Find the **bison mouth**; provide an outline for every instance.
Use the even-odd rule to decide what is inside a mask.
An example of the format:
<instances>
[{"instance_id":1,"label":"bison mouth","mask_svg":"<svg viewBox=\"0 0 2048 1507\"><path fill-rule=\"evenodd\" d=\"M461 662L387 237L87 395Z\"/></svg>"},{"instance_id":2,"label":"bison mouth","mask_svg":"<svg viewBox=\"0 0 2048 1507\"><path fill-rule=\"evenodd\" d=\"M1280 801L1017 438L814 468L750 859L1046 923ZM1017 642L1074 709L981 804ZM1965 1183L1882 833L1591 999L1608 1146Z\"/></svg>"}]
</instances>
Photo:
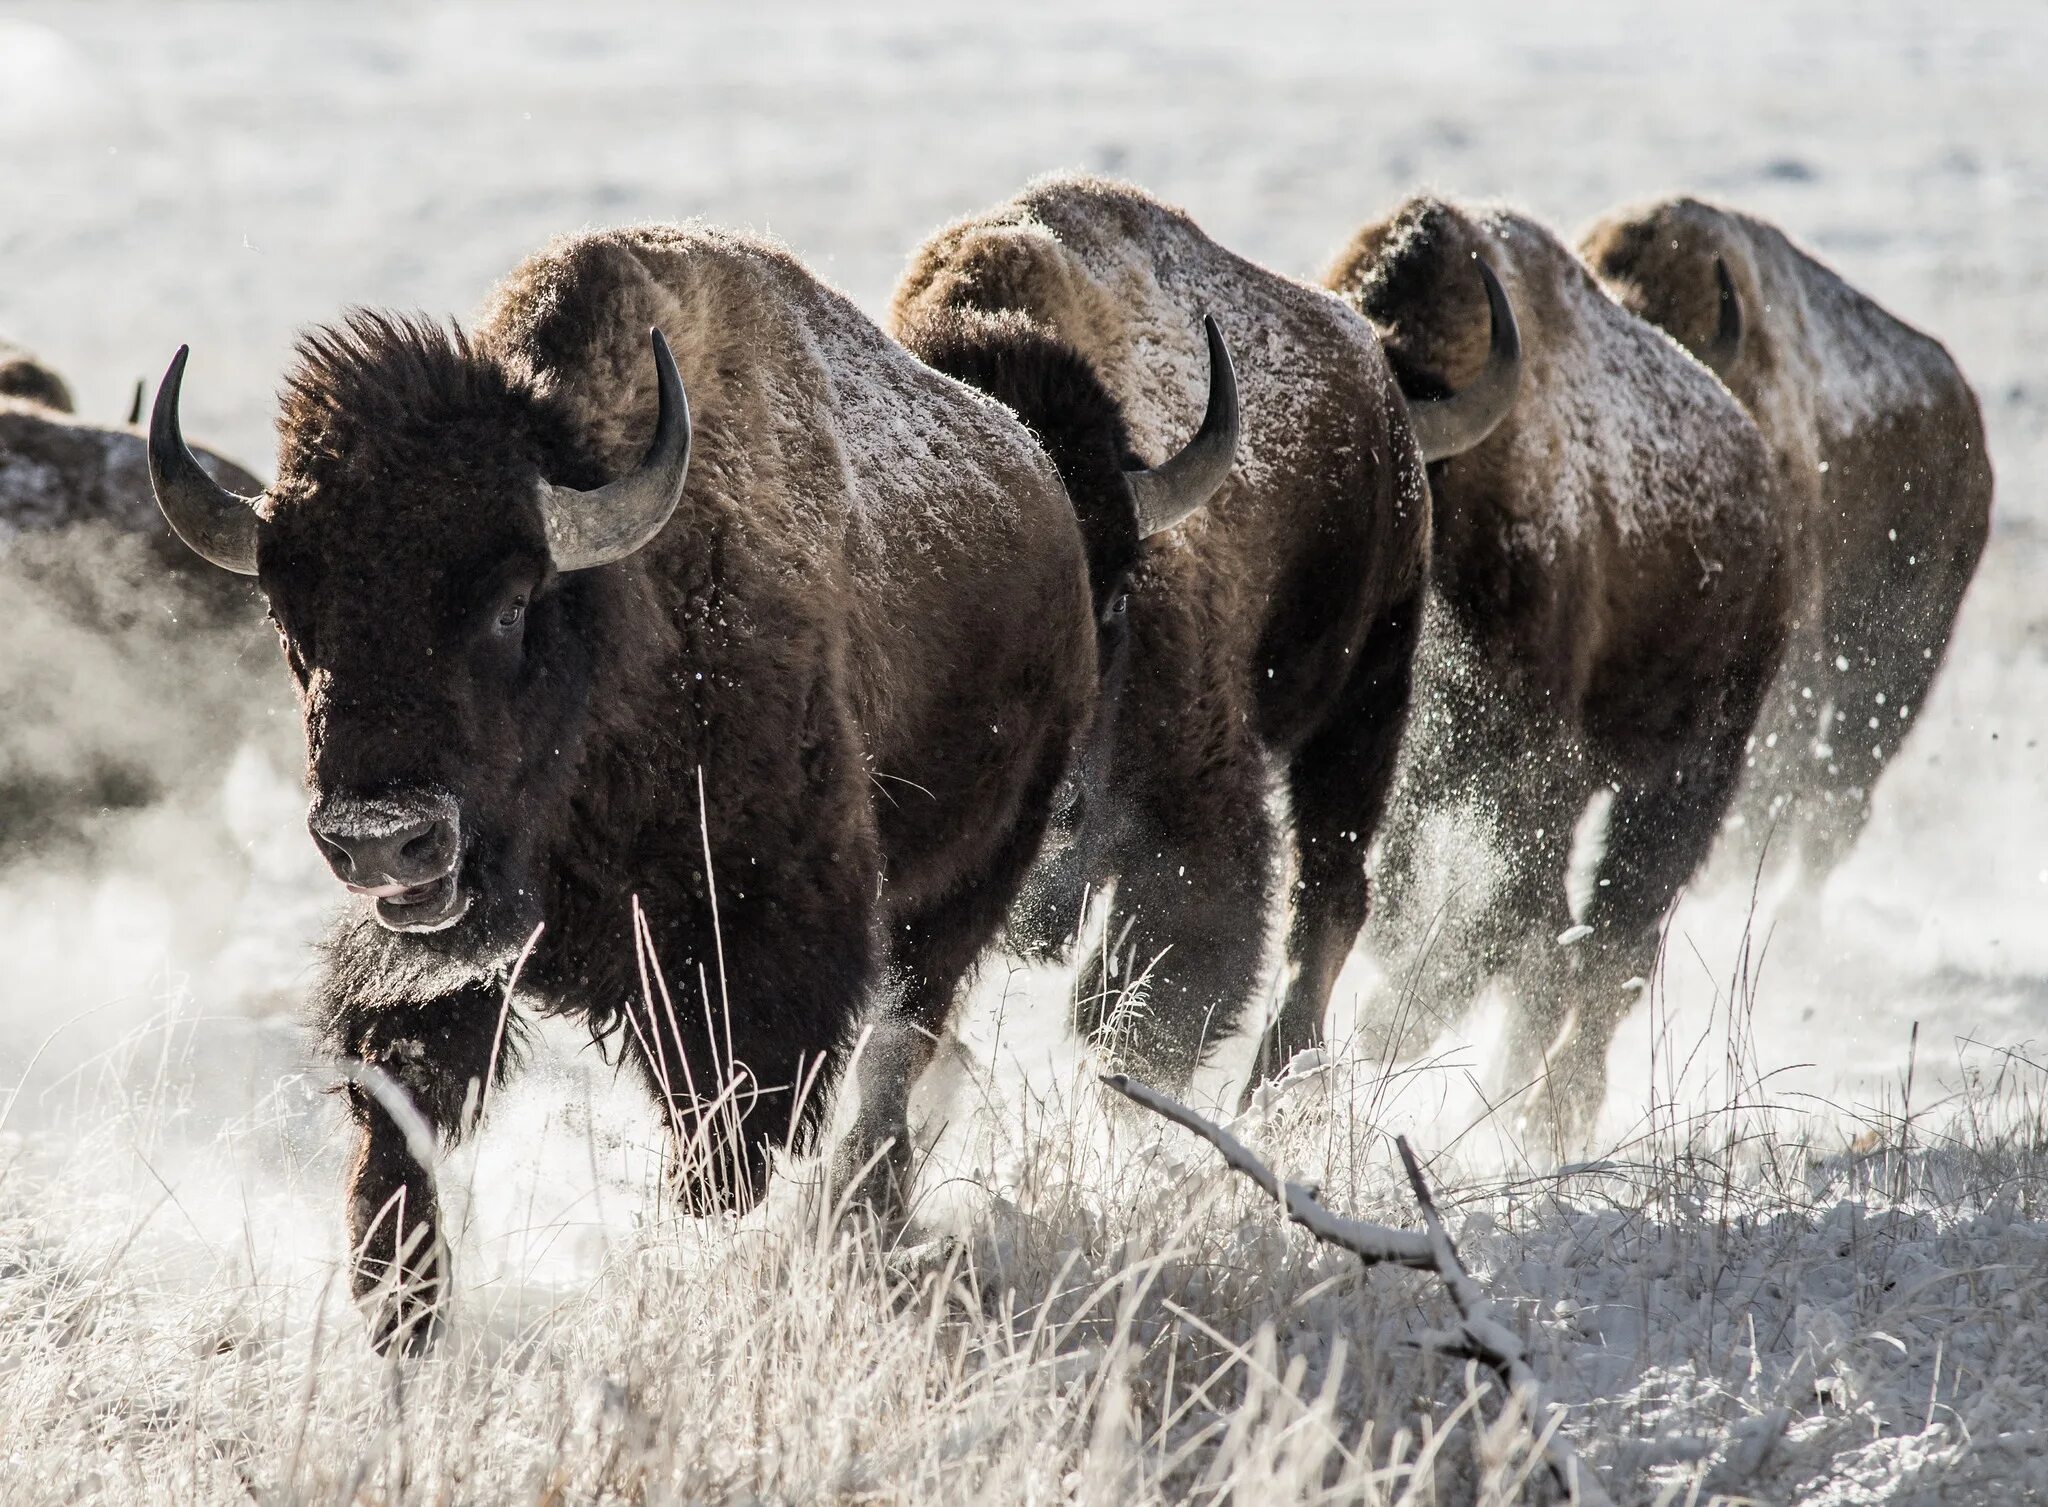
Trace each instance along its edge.
<instances>
[{"instance_id":1,"label":"bison mouth","mask_svg":"<svg viewBox=\"0 0 2048 1507\"><path fill-rule=\"evenodd\" d=\"M388 884L376 886L347 885L351 892L372 899L376 921L390 931L417 933L437 932L454 926L469 910L470 898L459 881L458 871L452 869L436 879L407 886Z\"/></svg>"}]
</instances>

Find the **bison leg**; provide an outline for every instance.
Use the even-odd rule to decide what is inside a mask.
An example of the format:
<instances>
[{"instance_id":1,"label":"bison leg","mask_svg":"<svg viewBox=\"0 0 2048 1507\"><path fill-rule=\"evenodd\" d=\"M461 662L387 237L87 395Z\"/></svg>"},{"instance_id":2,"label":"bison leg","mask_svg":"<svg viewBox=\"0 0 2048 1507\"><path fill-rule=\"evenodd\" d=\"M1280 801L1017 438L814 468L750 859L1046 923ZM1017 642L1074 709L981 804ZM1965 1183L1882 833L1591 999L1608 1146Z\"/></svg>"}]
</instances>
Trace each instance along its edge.
<instances>
[{"instance_id":1,"label":"bison leg","mask_svg":"<svg viewBox=\"0 0 2048 1507\"><path fill-rule=\"evenodd\" d=\"M434 1177L425 1160L437 1139L451 1142L465 1132L481 1107L482 1087L494 1064L501 1080L512 1057L510 1043L499 1039L503 991L496 985L479 985L422 1005L357 1012L345 1006L330 1011L329 1038L353 1068L346 1093L359 1138L346 1178L347 1222L352 1254L352 1290L370 1318L373 1343L381 1350L396 1344L416 1352L427 1346L438 1326L449 1283L449 1257L442 1238Z\"/></svg>"},{"instance_id":2,"label":"bison leg","mask_svg":"<svg viewBox=\"0 0 2048 1507\"><path fill-rule=\"evenodd\" d=\"M849 1193L856 1204L892 1223L907 1215L915 1174L914 1149L908 1123L910 1096L952 1028L963 980L1002 929L1006 911L1033 860L1041 835L1040 826L1027 820L1011 834L975 883L938 905L892 923L891 991L870 1027L855 1069L860 1108L835 1157L833 1188ZM1042 784L1050 786L1053 771L1047 770Z\"/></svg>"},{"instance_id":3,"label":"bison leg","mask_svg":"<svg viewBox=\"0 0 2048 1507\"><path fill-rule=\"evenodd\" d=\"M915 1013L893 1002L876 1017L859 1048L854 1071L860 1104L854 1121L838 1147L833 1163L832 1190L848 1199L850 1208L866 1209L887 1227L898 1223L907 1216L915 1172L915 1157L908 1126L908 1106L913 1087L933 1060L940 1038L936 1032L916 1022ZM925 989L912 982L905 997L925 994Z\"/></svg>"},{"instance_id":4,"label":"bison leg","mask_svg":"<svg viewBox=\"0 0 2048 1507\"><path fill-rule=\"evenodd\" d=\"M856 861L834 866L807 856L781 873L782 887L726 888L715 930L688 897L655 895L645 902L649 948L644 972L614 980L622 1003L621 1051L635 1066L663 1115L669 1134L668 1185L690 1215L749 1211L767 1191L774 1150L806 1151L822 1118L821 1105L842 1037L869 997L876 976L871 871Z\"/></svg>"},{"instance_id":5,"label":"bison leg","mask_svg":"<svg viewBox=\"0 0 2048 1507\"><path fill-rule=\"evenodd\" d=\"M1522 1062L1542 1063L1539 1089L1525 1108L1524 1124L1551 1138L1560 1157L1582 1153L1597 1120L1607 1089L1606 1059L1615 1030L1642 996L1656 965L1664 919L1681 890L1707 856L1743 766L1742 738L1728 735L1705 756L1617 794L1610 810L1603 853L1582 921L1592 933L1565 953L1564 1018L1544 1023L1544 1039L1520 1038L1515 1051Z\"/></svg>"},{"instance_id":6,"label":"bison leg","mask_svg":"<svg viewBox=\"0 0 2048 1507\"><path fill-rule=\"evenodd\" d=\"M1263 1039L1246 1094L1256 1082L1283 1068L1297 1051L1323 1044L1326 1011L1335 982L1366 919L1369 898L1365 858L1384 811L1409 700L1420 604L1411 604L1381 623L1365 642L1358 667L1326 724L1299 752L1288 771L1297 872L1287 947L1290 975L1282 1006Z\"/></svg>"},{"instance_id":7,"label":"bison leg","mask_svg":"<svg viewBox=\"0 0 2048 1507\"><path fill-rule=\"evenodd\" d=\"M1860 599L1848 583L1829 598L1825 615L1827 642L1815 692L1830 712L1823 750L1812 757L1809 785L1815 792L1799 807L1796 836L1807 883L1816 889L1849 853L1870 817L1876 783L1922 709L1940 663L1958 600L1942 601L1932 614L1902 610L1889 593L1892 582L1879 580L1873 599Z\"/></svg>"},{"instance_id":8,"label":"bison leg","mask_svg":"<svg viewBox=\"0 0 2048 1507\"><path fill-rule=\"evenodd\" d=\"M1418 1050L1439 1029L1463 1020L1485 987L1505 975L1515 987L1511 1010L1530 1017L1524 1029L1536 1035L1561 1014L1548 976L1557 935L1571 923L1565 878L1575 824L1588 796L1588 773L1576 742L1550 730L1540 704L1496 690L1467 702L1448 698L1447 686L1476 684L1489 691L1491 680L1446 676L1410 726L1400 785L1383 831L1374 873L1378 901L1367 940L1384 977L1358 1016L1359 1051L1389 1063Z\"/></svg>"},{"instance_id":9,"label":"bison leg","mask_svg":"<svg viewBox=\"0 0 2048 1507\"><path fill-rule=\"evenodd\" d=\"M1076 1030L1102 1045L1110 1058L1171 1091L1183 1088L1214 1044L1235 1031L1243 1008L1261 982L1268 922L1273 903L1276 834L1268 811L1264 763L1249 750L1237 760L1197 772L1184 782L1162 780L1146 795L1146 814L1134 823L1102 939L1085 961L1076 987Z\"/></svg>"}]
</instances>

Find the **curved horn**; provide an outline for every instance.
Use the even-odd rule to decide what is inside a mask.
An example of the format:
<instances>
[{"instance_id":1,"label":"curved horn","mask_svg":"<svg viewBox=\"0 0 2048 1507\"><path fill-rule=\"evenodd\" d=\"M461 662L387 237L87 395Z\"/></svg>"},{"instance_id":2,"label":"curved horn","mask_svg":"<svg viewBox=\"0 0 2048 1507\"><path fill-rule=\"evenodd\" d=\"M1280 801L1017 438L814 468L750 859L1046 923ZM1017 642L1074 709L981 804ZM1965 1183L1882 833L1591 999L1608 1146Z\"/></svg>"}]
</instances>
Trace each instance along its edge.
<instances>
[{"instance_id":1,"label":"curved horn","mask_svg":"<svg viewBox=\"0 0 2048 1507\"><path fill-rule=\"evenodd\" d=\"M1474 257L1489 299L1490 347L1487 364L1481 375L1464 389L1445 398L1410 400L1407 405L1413 429L1426 463L1448 458L1477 446L1487 438L1512 408L1520 383L1522 362L1518 327L1511 304L1488 261Z\"/></svg>"},{"instance_id":2,"label":"curved horn","mask_svg":"<svg viewBox=\"0 0 2048 1507\"><path fill-rule=\"evenodd\" d=\"M657 374L659 405L654 437L637 469L599 488L585 491L541 482L540 503L549 546L556 568L564 573L598 567L628 557L651 541L667 523L681 500L690 460L692 429L687 397L669 346L659 327L649 330Z\"/></svg>"},{"instance_id":3,"label":"curved horn","mask_svg":"<svg viewBox=\"0 0 2048 1507\"><path fill-rule=\"evenodd\" d=\"M149 472L156 500L174 532L194 552L219 567L243 576L256 575L260 519L256 508L262 497L244 497L222 487L203 469L183 440L179 416L180 389L190 347L180 346L158 390L151 417L147 448Z\"/></svg>"},{"instance_id":4,"label":"curved horn","mask_svg":"<svg viewBox=\"0 0 2048 1507\"><path fill-rule=\"evenodd\" d=\"M1205 312L1203 319L1210 359L1210 381L1206 412L1197 433L1179 453L1156 467L1124 473L1137 508L1140 537L1148 537L1172 528L1207 503L1226 481L1234 464L1240 431L1238 400L1233 361L1216 320Z\"/></svg>"},{"instance_id":5,"label":"curved horn","mask_svg":"<svg viewBox=\"0 0 2048 1507\"><path fill-rule=\"evenodd\" d=\"M1718 376L1725 378L1731 373L1741 352L1744 336L1744 326L1740 301L1731 275L1723 258L1717 257L1715 262L1719 314L1717 331L1711 343L1698 354L1701 361Z\"/></svg>"}]
</instances>

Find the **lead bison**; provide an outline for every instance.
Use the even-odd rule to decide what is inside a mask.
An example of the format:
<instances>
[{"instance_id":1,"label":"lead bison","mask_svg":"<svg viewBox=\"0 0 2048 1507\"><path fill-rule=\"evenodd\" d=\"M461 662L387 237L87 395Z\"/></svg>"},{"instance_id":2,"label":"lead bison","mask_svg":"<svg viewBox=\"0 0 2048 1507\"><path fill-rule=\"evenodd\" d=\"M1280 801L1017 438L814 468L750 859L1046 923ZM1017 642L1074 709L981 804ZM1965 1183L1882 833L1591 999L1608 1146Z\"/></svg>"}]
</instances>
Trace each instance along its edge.
<instances>
[{"instance_id":1,"label":"lead bison","mask_svg":"<svg viewBox=\"0 0 2048 1507\"><path fill-rule=\"evenodd\" d=\"M181 353L155 404L158 496L187 542L227 568L260 578L304 707L313 837L359 901L335 933L317 1003L332 1050L363 1065L350 1098L362 1138L349 1178L349 1229L380 1340L420 1335L447 1273L420 1133L460 1134L510 1055L497 1023L523 944L545 922L508 1007L572 1015L620 1037L670 1119L681 1193L697 1208L746 1208L762 1193L774 1147L806 1141L818 1121L818 1085L845 1062L863 1004L881 995L880 1023L859 1060L860 1113L839 1170L879 1202L908 1165L904 1099L947 1025L961 979L997 929L1041 838L1050 798L1092 707L1095 655L1082 541L1053 465L1007 410L915 361L778 247L714 229L649 227L570 238L522 264L496 292L473 335L369 313L306 337L285 391L278 483L252 506L192 472L176 436ZM642 987L636 925L673 989Z\"/></svg>"},{"instance_id":2,"label":"lead bison","mask_svg":"<svg viewBox=\"0 0 2048 1507\"><path fill-rule=\"evenodd\" d=\"M1435 530L1434 585L1418 676L1423 687L1377 872L1390 900L1373 939L1395 982L1419 989L1419 1017L1396 1022L1385 1003L1371 1026L1390 1037L1464 1008L1487 981L1505 974L1517 995L1506 1060L1511 1081L1547 1080L1525 1109L1533 1125L1575 1143L1600 1107L1610 1035L1654 965L1661 918L1710 845L1742 766L1744 746L1782 645L1788 593L1765 449L1755 427L1716 381L1655 329L1613 303L1566 246L1525 216L1418 198L1357 233L1326 278L1377 325L1405 389L1424 398L1468 378L1485 358L1487 317L1469 270L1481 259L1498 267L1521 319L1529 353L1515 405L1484 444L1431 467ZM1576 914L1566 884L1576 827L1605 811L1589 841L1598 861Z\"/></svg>"},{"instance_id":3,"label":"lead bison","mask_svg":"<svg viewBox=\"0 0 2048 1507\"><path fill-rule=\"evenodd\" d=\"M892 322L909 346L1011 402L1059 461L1090 541L1092 578L1106 622L1105 707L1089 759L1063 810L1063 836L1034 874L1012 932L1026 947L1060 948L1074 932L1090 893L1114 882L1116 911L1076 990L1079 1023L1155 1078L1182 1083L1262 985L1266 938L1286 857L1268 798L1277 779L1289 798L1296 877L1285 999L1262 1049L1269 1066L1319 1039L1330 990L1368 909L1364 857L1378 820L1407 706L1430 536L1424 459L1371 327L1328 293L1270 273L1220 247L1183 214L1124 184L1074 175L1039 180L1011 202L943 229L916 253L893 298ZM1167 508L1123 485L1123 471L1176 445L1206 386L1208 420L1181 460L1201 481ZM1504 346L1487 394L1425 408L1423 422L1442 451L1472 443L1498 413L1515 358ZM1232 413L1221 327L1235 347L1241 412ZM1143 1009L1115 1008L1138 985Z\"/></svg>"},{"instance_id":4,"label":"lead bison","mask_svg":"<svg viewBox=\"0 0 2048 1507\"><path fill-rule=\"evenodd\" d=\"M258 596L248 585L204 568L171 534L151 500L144 440L133 428L87 423L71 414L69 388L55 370L0 341L0 597L8 612L0 663L0 863L76 864L103 857L109 844L135 835L126 819L161 802L191 808L211 800L239 747L266 734L275 670ZM225 484L255 490L257 483L232 462L207 454L204 464ZM226 832L224 823L181 823L183 837ZM210 867L201 855L184 847L177 859L188 874Z\"/></svg>"},{"instance_id":5,"label":"lead bison","mask_svg":"<svg viewBox=\"0 0 2048 1507\"><path fill-rule=\"evenodd\" d=\"M1583 236L1582 253L1618 300L1700 354L1750 412L1770 446L1780 494L1792 525L1793 631L1784 664L1758 727L1740 810L1740 851L1754 864L1769 841L1799 854L1807 881L1817 885L1847 853L1867 821L1876 783L1923 706L1988 535L1993 479L1979 407L1968 384L1941 344L1893 317L1766 222L1692 199L1678 198L1615 212Z\"/></svg>"}]
</instances>

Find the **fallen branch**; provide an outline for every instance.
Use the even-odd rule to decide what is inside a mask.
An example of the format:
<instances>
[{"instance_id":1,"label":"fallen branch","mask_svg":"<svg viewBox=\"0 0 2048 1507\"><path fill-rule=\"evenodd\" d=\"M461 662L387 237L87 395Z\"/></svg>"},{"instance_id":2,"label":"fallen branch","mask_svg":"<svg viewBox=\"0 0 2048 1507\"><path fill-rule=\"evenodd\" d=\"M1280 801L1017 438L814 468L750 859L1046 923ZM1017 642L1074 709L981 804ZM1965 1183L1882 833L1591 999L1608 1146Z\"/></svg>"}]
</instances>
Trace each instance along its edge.
<instances>
[{"instance_id":1,"label":"fallen branch","mask_svg":"<svg viewBox=\"0 0 2048 1507\"><path fill-rule=\"evenodd\" d=\"M1119 1073L1102 1080L1124 1097L1209 1141L1231 1169L1245 1176L1281 1206L1289 1220L1305 1228L1320 1241L1352 1252L1366 1265L1393 1265L1434 1272L1445 1284L1460 1318L1456 1331L1422 1336L1418 1342L1425 1347L1478 1361L1497 1373L1520 1409L1558 1484L1579 1507L1611 1507L1611 1500L1593 1472L1581 1461L1560 1427L1543 1428L1540 1421L1553 1418L1553 1409L1515 1331L1497 1318L1491 1301L1465 1267L1444 1226L1419 1164L1404 1136L1395 1138L1403 1165L1422 1212L1426 1231L1420 1234L1339 1216L1322 1205L1314 1188L1284 1180L1231 1133L1172 1099Z\"/></svg>"}]
</instances>

